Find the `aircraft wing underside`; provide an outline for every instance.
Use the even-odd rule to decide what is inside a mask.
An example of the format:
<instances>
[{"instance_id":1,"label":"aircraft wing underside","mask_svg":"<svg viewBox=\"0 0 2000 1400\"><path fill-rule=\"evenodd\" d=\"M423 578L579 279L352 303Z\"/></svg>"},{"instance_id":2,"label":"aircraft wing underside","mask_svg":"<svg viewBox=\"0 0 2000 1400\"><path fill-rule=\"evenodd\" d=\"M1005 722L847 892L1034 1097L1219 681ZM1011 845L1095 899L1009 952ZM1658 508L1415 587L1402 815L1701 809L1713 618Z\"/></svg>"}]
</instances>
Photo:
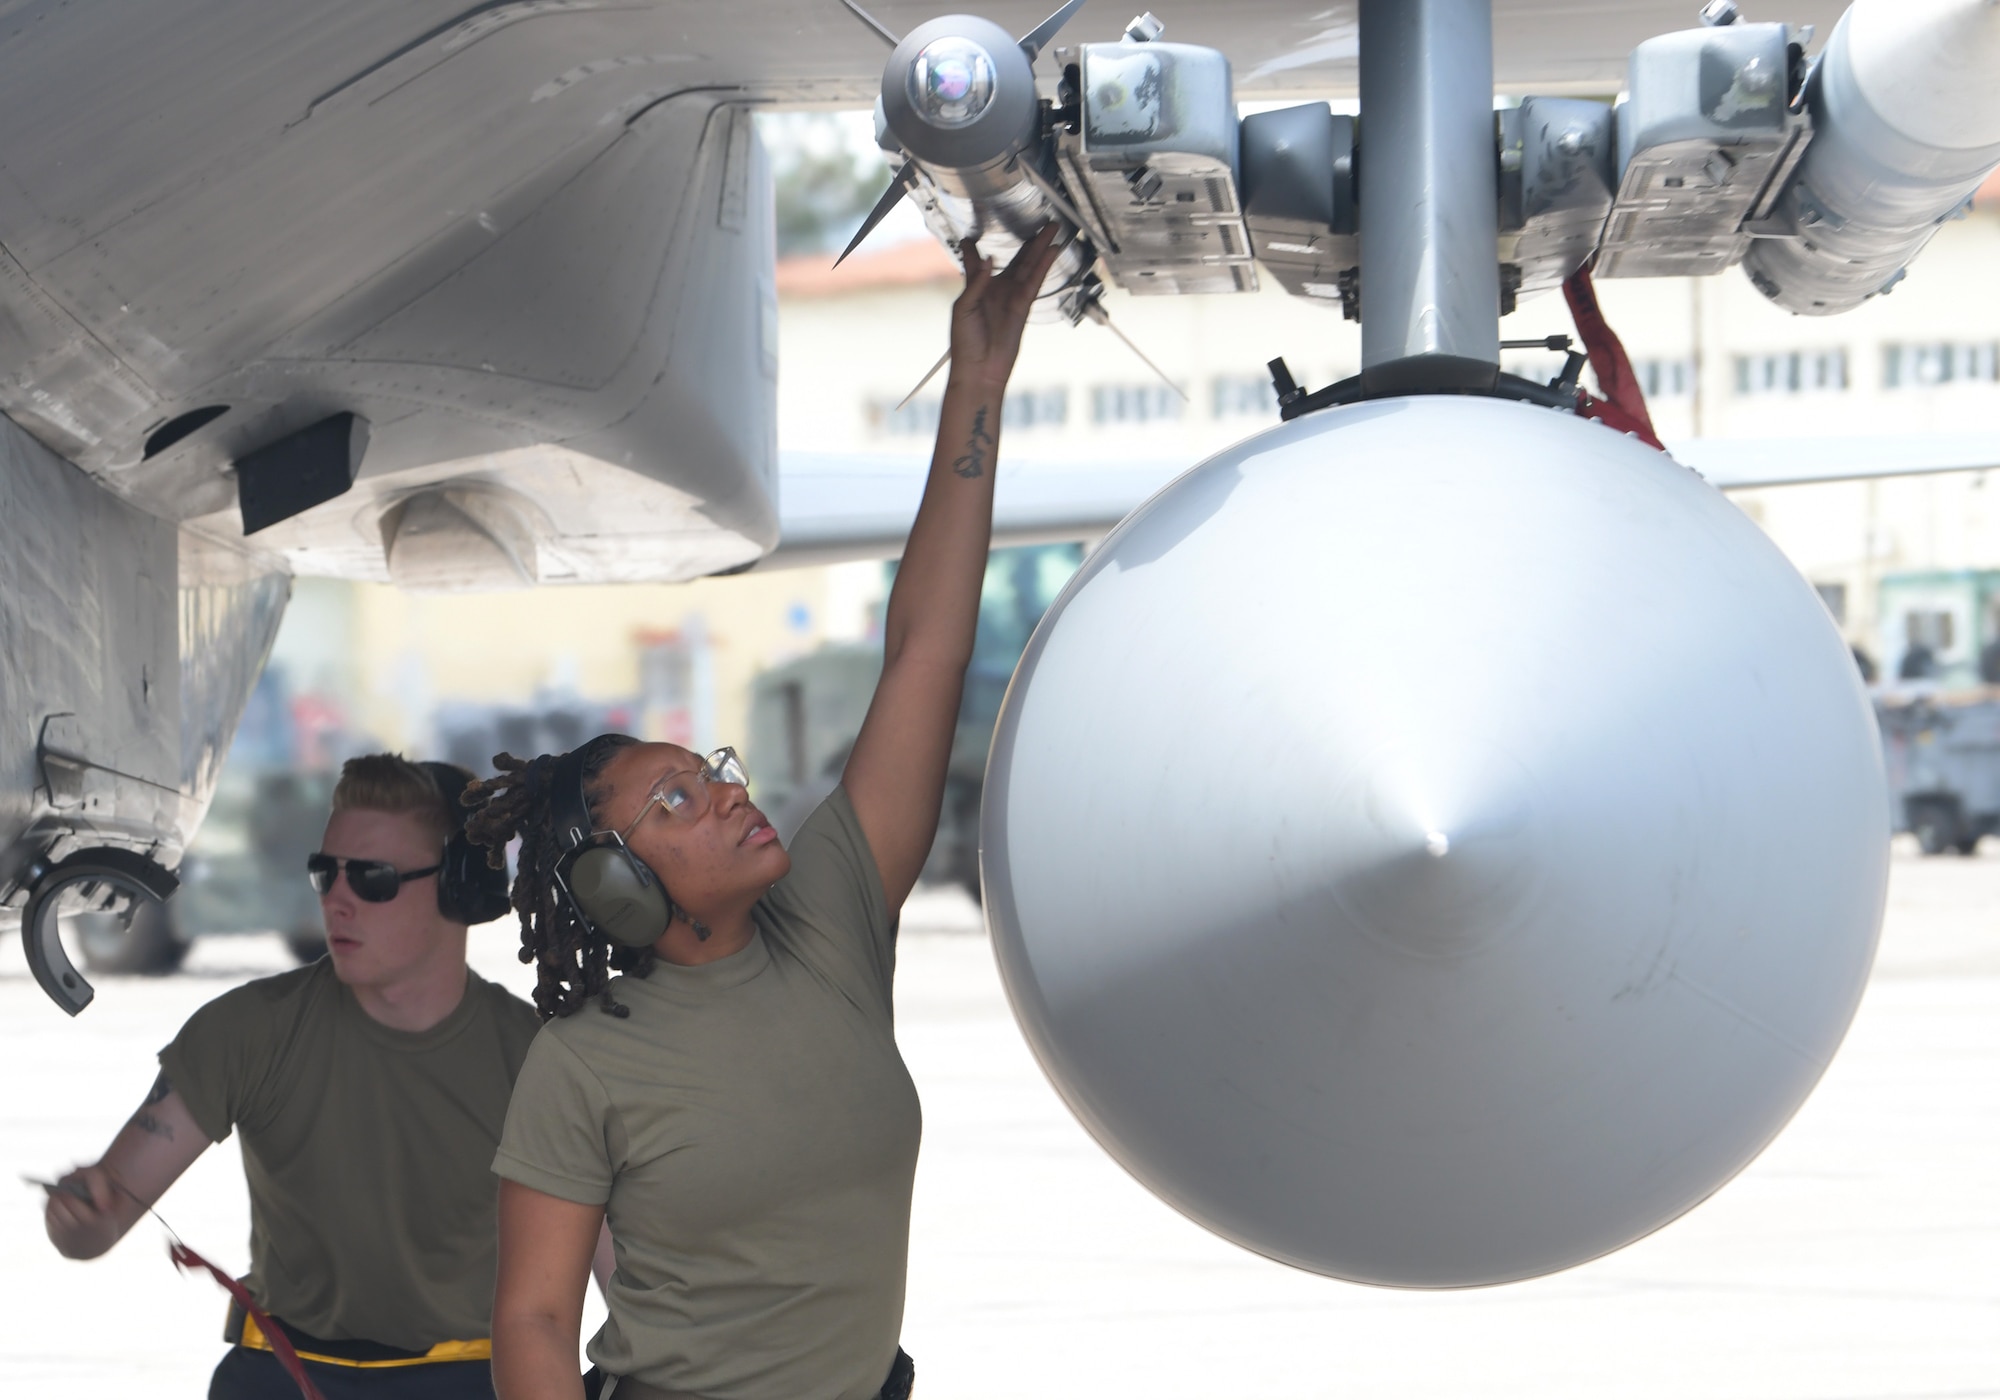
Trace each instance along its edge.
<instances>
[{"instance_id":1,"label":"aircraft wing underside","mask_svg":"<svg viewBox=\"0 0 2000 1400\"><path fill-rule=\"evenodd\" d=\"M907 456L789 452L782 453L781 531L778 546L756 565L760 569L796 567L857 559L893 557L900 552L919 502L928 462ZM1720 490L2000 469L2000 432L1876 437L1668 440L1670 455ZM1097 538L1194 464L1168 461L1097 462L1049 459L1003 461L996 489L994 536L999 546Z\"/></svg>"},{"instance_id":2,"label":"aircraft wing underside","mask_svg":"<svg viewBox=\"0 0 2000 1400\"><path fill-rule=\"evenodd\" d=\"M217 539L243 534L238 464L271 448L284 476L338 477L341 463L316 464L293 435L339 412L365 420L362 492L280 491L257 543L296 570L445 587L528 579L684 578L748 562L775 540L768 437L772 302L755 143L742 114L754 105L868 105L880 84L883 45L834 0L696 6L647 0L542 0L281 7L241 0L181 0L107 22L93 7L18 5L0 44L0 122L10 134L0 178L0 411L139 508ZM1496 0L1496 79L1501 90L1611 95L1636 42L1690 22L1686 0ZM1167 15L1174 39L1225 52L1242 99L1350 94L1355 88L1356 7L1186 0ZM1001 0L983 13L1019 34L1042 18L1043 0ZM874 9L898 33L930 17L930 6L897 0ZM1783 18L1830 24L1838 5L1801 0ZM578 500L612 488L634 509L595 515ZM1076 25L1111 34L1126 14L1091 11Z\"/></svg>"}]
</instances>

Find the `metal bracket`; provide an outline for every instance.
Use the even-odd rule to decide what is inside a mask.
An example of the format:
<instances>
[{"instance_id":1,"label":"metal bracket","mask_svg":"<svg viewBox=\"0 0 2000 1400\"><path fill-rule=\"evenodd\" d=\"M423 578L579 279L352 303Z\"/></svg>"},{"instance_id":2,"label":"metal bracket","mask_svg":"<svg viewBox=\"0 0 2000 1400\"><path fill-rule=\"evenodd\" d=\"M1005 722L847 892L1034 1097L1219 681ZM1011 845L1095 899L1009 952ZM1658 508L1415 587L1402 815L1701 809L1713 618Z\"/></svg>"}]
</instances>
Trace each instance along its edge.
<instances>
[{"instance_id":1,"label":"metal bracket","mask_svg":"<svg viewBox=\"0 0 2000 1400\"><path fill-rule=\"evenodd\" d=\"M79 851L37 873L22 922L21 935L29 968L40 986L69 1016L76 1016L94 997L94 989L71 962L60 940L63 896L71 894L105 909L126 900L128 910L141 901L164 902L178 887L178 877L148 857L129 850L101 847Z\"/></svg>"},{"instance_id":2,"label":"metal bracket","mask_svg":"<svg viewBox=\"0 0 2000 1400\"><path fill-rule=\"evenodd\" d=\"M1578 406L1576 375L1586 357L1571 349L1564 370L1546 385L1503 372L1495 372L1490 381L1474 387L1445 380L1399 382L1385 387L1365 372L1307 393L1294 381L1282 358L1269 363L1275 389L1278 395L1281 421L1285 422L1322 409L1388 397L1443 394L1483 396L1525 402L1565 412L1576 413ZM1525 344L1556 348L1539 339Z\"/></svg>"}]
</instances>

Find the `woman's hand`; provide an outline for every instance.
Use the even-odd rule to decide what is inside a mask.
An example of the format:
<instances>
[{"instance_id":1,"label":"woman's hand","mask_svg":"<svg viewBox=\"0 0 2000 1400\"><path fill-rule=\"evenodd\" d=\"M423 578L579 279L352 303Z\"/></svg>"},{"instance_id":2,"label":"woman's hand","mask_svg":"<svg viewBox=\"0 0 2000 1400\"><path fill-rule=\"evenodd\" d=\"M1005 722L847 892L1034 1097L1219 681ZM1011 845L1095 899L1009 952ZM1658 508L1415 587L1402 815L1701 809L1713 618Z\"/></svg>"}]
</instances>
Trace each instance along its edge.
<instances>
[{"instance_id":1,"label":"woman's hand","mask_svg":"<svg viewBox=\"0 0 2000 1400\"><path fill-rule=\"evenodd\" d=\"M991 261L980 254L975 240L965 239L960 248L966 274L966 287L953 306L950 339L953 376L967 383L995 389L1004 388L1018 354L1025 320L1063 243L1054 223L1044 225L1020 250L1006 269L995 275Z\"/></svg>"}]
</instances>

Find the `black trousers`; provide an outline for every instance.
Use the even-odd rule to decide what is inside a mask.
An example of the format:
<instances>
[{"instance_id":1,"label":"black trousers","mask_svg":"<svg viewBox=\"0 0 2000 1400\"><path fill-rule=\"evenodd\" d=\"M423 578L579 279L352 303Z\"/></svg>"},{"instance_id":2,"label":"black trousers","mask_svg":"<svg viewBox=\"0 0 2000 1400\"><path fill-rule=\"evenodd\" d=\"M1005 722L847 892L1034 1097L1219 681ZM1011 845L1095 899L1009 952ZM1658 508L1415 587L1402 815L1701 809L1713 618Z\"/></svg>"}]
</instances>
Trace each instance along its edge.
<instances>
[{"instance_id":1,"label":"black trousers","mask_svg":"<svg viewBox=\"0 0 2000 1400\"><path fill-rule=\"evenodd\" d=\"M436 1362L402 1367L351 1367L304 1361L307 1372L327 1400L495 1400L490 1363L483 1361ZM300 1391L271 1352L238 1346L226 1353L212 1377L207 1400L300 1400Z\"/></svg>"},{"instance_id":2,"label":"black trousers","mask_svg":"<svg viewBox=\"0 0 2000 1400\"><path fill-rule=\"evenodd\" d=\"M890 1371L876 1400L910 1400L913 1390L915 1371L913 1360L899 1347ZM586 1400L598 1400L609 1377L594 1364L582 1377ZM622 1385L615 1394L621 1394L625 1390ZM335 1400L330 1394L326 1400Z\"/></svg>"}]
</instances>

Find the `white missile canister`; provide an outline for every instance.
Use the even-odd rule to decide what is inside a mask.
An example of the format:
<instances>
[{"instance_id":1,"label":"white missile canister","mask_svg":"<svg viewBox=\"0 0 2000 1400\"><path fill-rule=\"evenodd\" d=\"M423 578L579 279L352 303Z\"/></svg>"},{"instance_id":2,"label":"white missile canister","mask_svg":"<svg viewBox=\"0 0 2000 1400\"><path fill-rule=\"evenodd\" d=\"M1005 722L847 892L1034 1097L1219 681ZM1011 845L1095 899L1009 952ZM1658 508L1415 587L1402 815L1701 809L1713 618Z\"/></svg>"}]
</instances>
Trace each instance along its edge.
<instances>
[{"instance_id":1,"label":"white missile canister","mask_svg":"<svg viewBox=\"0 0 2000 1400\"><path fill-rule=\"evenodd\" d=\"M1863 991L1884 906L1889 820L1875 724L1848 650L1814 592L1746 516L1689 470L1611 429L1541 408L1480 398L1420 398L1336 408L1274 429L1195 468L1117 527L1050 611L1021 663L996 730L983 811L983 881L997 956L1017 1017L1049 1077L1102 1146L1154 1192L1211 1230L1274 1259L1346 1279L1416 1288L1488 1284L1548 1273L1617 1249L1676 1218L1728 1181L1780 1131L1829 1064Z\"/></svg>"},{"instance_id":2,"label":"white missile canister","mask_svg":"<svg viewBox=\"0 0 2000 1400\"><path fill-rule=\"evenodd\" d=\"M1757 238L1743 261L1747 273L1764 294L1794 313L1821 315L1845 312L1895 285L1907 265L2000 163L2000 0L1857 0L1838 22L1807 90L1815 131L1797 172L1774 209L1774 224L1791 236Z\"/></svg>"}]
</instances>

